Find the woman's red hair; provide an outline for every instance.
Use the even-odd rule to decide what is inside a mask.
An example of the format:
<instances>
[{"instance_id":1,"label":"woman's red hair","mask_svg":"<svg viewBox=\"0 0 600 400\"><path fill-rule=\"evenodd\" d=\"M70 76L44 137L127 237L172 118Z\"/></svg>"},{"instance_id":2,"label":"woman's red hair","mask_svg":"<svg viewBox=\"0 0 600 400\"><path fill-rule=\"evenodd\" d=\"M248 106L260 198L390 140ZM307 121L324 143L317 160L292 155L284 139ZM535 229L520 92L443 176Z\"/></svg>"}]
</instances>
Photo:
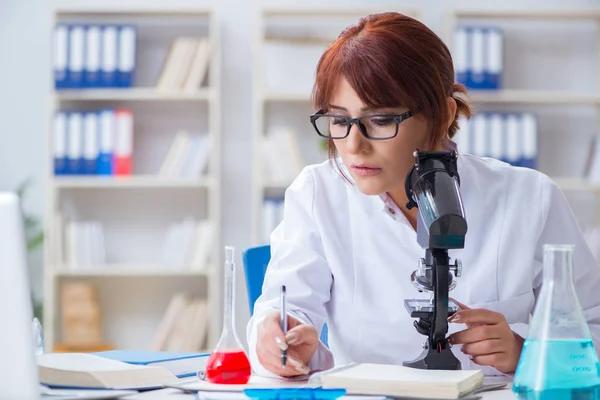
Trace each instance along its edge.
<instances>
[{"instance_id":1,"label":"woman's red hair","mask_svg":"<svg viewBox=\"0 0 600 400\"><path fill-rule=\"evenodd\" d=\"M399 13L390 12L371 15L361 18L358 23L345 29L323 54L317 66L315 84L313 90L313 104L317 110L322 109L326 111L339 78L343 76L350 84L366 106L374 108L406 107L415 114L420 114L430 123L431 131L430 148L435 148L445 137L452 138L459 129L457 120L460 114L469 119L472 111L468 103L458 95L467 93L463 85L455 83L452 57L446 45L437 35L422 23L412 18ZM457 104L457 111L451 126L447 129L450 110L447 103L447 97L453 97ZM328 144L330 159L336 156L335 145L330 140Z\"/></svg>"}]
</instances>

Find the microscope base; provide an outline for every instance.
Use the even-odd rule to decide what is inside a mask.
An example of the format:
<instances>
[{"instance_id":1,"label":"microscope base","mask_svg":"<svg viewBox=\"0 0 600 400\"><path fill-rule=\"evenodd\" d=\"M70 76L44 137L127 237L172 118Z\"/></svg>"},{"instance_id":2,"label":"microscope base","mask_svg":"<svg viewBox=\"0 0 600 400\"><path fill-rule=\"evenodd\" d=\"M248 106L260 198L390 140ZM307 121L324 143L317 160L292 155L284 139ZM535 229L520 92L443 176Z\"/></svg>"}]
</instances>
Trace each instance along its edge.
<instances>
[{"instance_id":1,"label":"microscope base","mask_svg":"<svg viewBox=\"0 0 600 400\"><path fill-rule=\"evenodd\" d=\"M462 368L461 363L454 355L450 349L443 350L442 352L438 352L437 349L425 349L417 358L411 361L406 361L401 365L419 369L442 370L461 370Z\"/></svg>"}]
</instances>

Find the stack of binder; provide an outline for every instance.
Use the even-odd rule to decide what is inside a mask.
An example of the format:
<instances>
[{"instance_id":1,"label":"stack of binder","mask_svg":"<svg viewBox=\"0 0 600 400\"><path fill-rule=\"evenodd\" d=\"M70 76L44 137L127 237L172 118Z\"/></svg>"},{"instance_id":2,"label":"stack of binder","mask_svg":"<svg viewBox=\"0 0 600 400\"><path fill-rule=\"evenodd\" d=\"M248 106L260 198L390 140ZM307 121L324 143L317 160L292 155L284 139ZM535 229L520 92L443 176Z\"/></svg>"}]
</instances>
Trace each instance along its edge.
<instances>
[{"instance_id":1,"label":"stack of binder","mask_svg":"<svg viewBox=\"0 0 600 400\"><path fill-rule=\"evenodd\" d=\"M455 67L455 77L456 81L463 84L470 89L476 89L497 90L502 87L503 63L503 44L504 38L503 31L496 27L466 27L462 26L457 28L454 33L454 48L453 55Z\"/></svg>"},{"instance_id":2,"label":"stack of binder","mask_svg":"<svg viewBox=\"0 0 600 400\"><path fill-rule=\"evenodd\" d=\"M54 115L53 143L54 175L131 175L133 171L133 115L130 109L104 109L97 111L59 111Z\"/></svg>"},{"instance_id":3,"label":"stack of binder","mask_svg":"<svg viewBox=\"0 0 600 400\"><path fill-rule=\"evenodd\" d=\"M459 119L460 129L454 139L460 153L467 153L482 157L491 157L508 163L515 166L537 169L538 145L537 119L535 115L529 112L519 113L486 113L476 114L469 122L464 118Z\"/></svg>"},{"instance_id":4,"label":"stack of binder","mask_svg":"<svg viewBox=\"0 0 600 400\"><path fill-rule=\"evenodd\" d=\"M54 82L56 90L67 89L104 88L124 88L133 86L136 63L136 47L137 29L131 25L94 25L72 24L59 24L54 29L53 63L54 67Z\"/></svg>"},{"instance_id":5,"label":"stack of binder","mask_svg":"<svg viewBox=\"0 0 600 400\"><path fill-rule=\"evenodd\" d=\"M164 91L182 90L188 93L193 93L202 87L208 72L212 48L210 41L207 37L195 37L181 36L173 40L156 84L157 89Z\"/></svg>"},{"instance_id":6,"label":"stack of binder","mask_svg":"<svg viewBox=\"0 0 600 400\"><path fill-rule=\"evenodd\" d=\"M262 243L270 243L270 236L273 230L283 221L284 203L284 198L282 197L269 196L263 199L262 212Z\"/></svg>"}]
</instances>

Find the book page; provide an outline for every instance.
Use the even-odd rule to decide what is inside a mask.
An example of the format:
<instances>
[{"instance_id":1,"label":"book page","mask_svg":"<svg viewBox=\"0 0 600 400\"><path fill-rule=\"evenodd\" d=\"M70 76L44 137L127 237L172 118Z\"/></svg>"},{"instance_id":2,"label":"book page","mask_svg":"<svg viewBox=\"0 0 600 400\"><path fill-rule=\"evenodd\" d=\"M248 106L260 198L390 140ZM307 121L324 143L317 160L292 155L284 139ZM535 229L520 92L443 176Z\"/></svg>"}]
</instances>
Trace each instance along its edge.
<instances>
[{"instance_id":1,"label":"book page","mask_svg":"<svg viewBox=\"0 0 600 400\"><path fill-rule=\"evenodd\" d=\"M481 373L477 370L460 370L456 371L438 370L424 370L395 365L367 364L359 364L354 367L343 370L339 372L334 372L330 374L325 373L322 379L326 380L328 375L332 377L353 380L392 381L438 383L458 383L467 379Z\"/></svg>"},{"instance_id":2,"label":"book page","mask_svg":"<svg viewBox=\"0 0 600 400\"><path fill-rule=\"evenodd\" d=\"M37 356L37 366L66 371L90 372L111 371L133 370L156 369L156 367L152 367L141 365L132 365L98 356L82 353L50 353Z\"/></svg>"}]
</instances>

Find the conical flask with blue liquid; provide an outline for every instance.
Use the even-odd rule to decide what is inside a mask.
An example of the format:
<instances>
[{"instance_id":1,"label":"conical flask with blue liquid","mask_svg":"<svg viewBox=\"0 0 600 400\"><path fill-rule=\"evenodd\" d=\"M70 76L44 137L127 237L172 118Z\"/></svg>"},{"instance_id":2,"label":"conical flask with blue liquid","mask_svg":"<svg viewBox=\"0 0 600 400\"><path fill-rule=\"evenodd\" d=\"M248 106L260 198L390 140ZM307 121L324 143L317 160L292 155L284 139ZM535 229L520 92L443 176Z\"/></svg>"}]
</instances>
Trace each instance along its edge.
<instances>
[{"instance_id":1,"label":"conical flask with blue liquid","mask_svg":"<svg viewBox=\"0 0 600 400\"><path fill-rule=\"evenodd\" d=\"M574 245L544 245L543 281L539 298L532 316L528 335L525 341L513 382L513 391L519 400L593 400L600 399L600 367L596 350L592 341L592 337L575 290L573 275L573 263Z\"/></svg>"}]
</instances>

